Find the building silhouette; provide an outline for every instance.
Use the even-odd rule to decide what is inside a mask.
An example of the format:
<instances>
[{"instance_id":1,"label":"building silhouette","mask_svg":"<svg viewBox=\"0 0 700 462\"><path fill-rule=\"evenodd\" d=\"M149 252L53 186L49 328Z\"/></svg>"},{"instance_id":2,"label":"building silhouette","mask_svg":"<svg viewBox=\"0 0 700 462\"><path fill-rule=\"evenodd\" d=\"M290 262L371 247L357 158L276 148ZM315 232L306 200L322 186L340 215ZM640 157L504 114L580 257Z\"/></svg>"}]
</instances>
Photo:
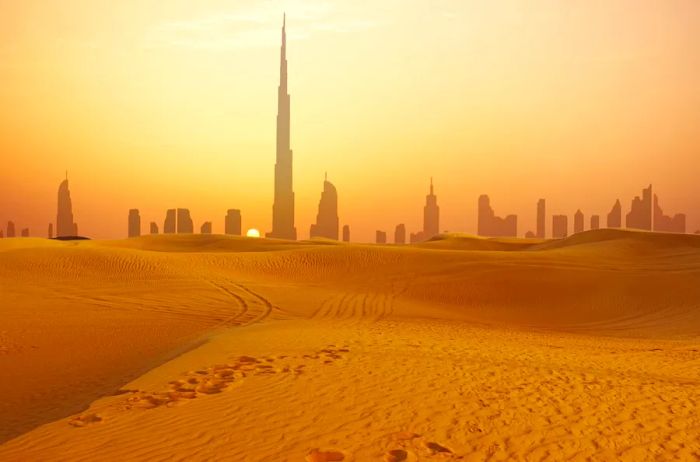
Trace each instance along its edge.
<instances>
[{"instance_id":1,"label":"building silhouette","mask_svg":"<svg viewBox=\"0 0 700 462\"><path fill-rule=\"evenodd\" d=\"M48 238L51 239L53 238L53 223L49 223L48 228Z\"/></svg>"},{"instance_id":2,"label":"building silhouette","mask_svg":"<svg viewBox=\"0 0 700 462\"><path fill-rule=\"evenodd\" d=\"M166 234L172 234L176 233L176 225L177 221L176 214L176 209L169 209L166 213L166 217L164 223L163 232Z\"/></svg>"},{"instance_id":3,"label":"building silhouette","mask_svg":"<svg viewBox=\"0 0 700 462\"><path fill-rule=\"evenodd\" d=\"M593 230L598 230L600 227L600 216L598 215L592 215L590 219L590 229Z\"/></svg>"},{"instance_id":4,"label":"building silhouette","mask_svg":"<svg viewBox=\"0 0 700 462\"><path fill-rule=\"evenodd\" d=\"M0 229L0 239L4 238L4 231Z\"/></svg>"},{"instance_id":5,"label":"building silhouette","mask_svg":"<svg viewBox=\"0 0 700 462\"><path fill-rule=\"evenodd\" d=\"M658 232L681 233L686 233L686 218L685 214L677 214L672 217L670 216L664 215L663 211L659 204L658 197L655 193L653 199L653 229Z\"/></svg>"},{"instance_id":6,"label":"building silhouette","mask_svg":"<svg viewBox=\"0 0 700 462\"><path fill-rule=\"evenodd\" d=\"M27 228L23 228L21 231L21 237L29 237L30 235L29 229Z\"/></svg>"},{"instance_id":7,"label":"building silhouette","mask_svg":"<svg viewBox=\"0 0 700 462\"><path fill-rule=\"evenodd\" d=\"M69 185L67 175L66 178L60 185L58 191L58 201L57 214L56 233L56 237L78 236L77 224L75 223L72 208L72 202L69 189Z\"/></svg>"},{"instance_id":8,"label":"building silhouette","mask_svg":"<svg viewBox=\"0 0 700 462\"><path fill-rule=\"evenodd\" d=\"M10 238L16 237L15 225L14 222L10 221L8 221L7 228L7 237Z\"/></svg>"},{"instance_id":9,"label":"building silhouette","mask_svg":"<svg viewBox=\"0 0 700 462\"><path fill-rule=\"evenodd\" d=\"M642 190L642 196L635 196L632 202L630 211L626 216L626 227L632 229L646 230L651 231L652 229L652 187L650 184L648 188Z\"/></svg>"},{"instance_id":10,"label":"building silhouette","mask_svg":"<svg viewBox=\"0 0 700 462\"><path fill-rule=\"evenodd\" d=\"M240 210L236 209L229 209L225 218L225 234L230 235L234 235L241 236L242 225L241 214Z\"/></svg>"},{"instance_id":11,"label":"building silhouette","mask_svg":"<svg viewBox=\"0 0 700 462\"><path fill-rule=\"evenodd\" d=\"M177 211L177 234L194 234L194 229L193 222L190 216L190 213L188 209L178 208Z\"/></svg>"},{"instance_id":12,"label":"building silhouette","mask_svg":"<svg viewBox=\"0 0 700 462\"><path fill-rule=\"evenodd\" d=\"M387 240L386 232L378 230L376 232L376 243L379 244L385 244Z\"/></svg>"},{"instance_id":13,"label":"building silhouette","mask_svg":"<svg viewBox=\"0 0 700 462\"><path fill-rule=\"evenodd\" d=\"M565 215L553 215L552 231L552 235L554 239L559 239L567 237L568 233L568 217Z\"/></svg>"},{"instance_id":14,"label":"building silhouette","mask_svg":"<svg viewBox=\"0 0 700 462\"><path fill-rule=\"evenodd\" d=\"M167 209L163 230L164 234L194 234L194 226L188 209L179 208L177 209Z\"/></svg>"},{"instance_id":15,"label":"building silhouette","mask_svg":"<svg viewBox=\"0 0 700 462\"><path fill-rule=\"evenodd\" d=\"M350 228L347 224L343 226L342 234L342 238L343 242L350 242Z\"/></svg>"},{"instance_id":16,"label":"building silhouette","mask_svg":"<svg viewBox=\"0 0 700 462\"><path fill-rule=\"evenodd\" d=\"M423 213L423 230L417 233L412 233L410 237L410 242L413 243L425 241L439 234L439 207L437 204L437 198L434 191L433 181L431 177L430 184L429 193L426 197L426 201Z\"/></svg>"},{"instance_id":17,"label":"building silhouette","mask_svg":"<svg viewBox=\"0 0 700 462\"><path fill-rule=\"evenodd\" d=\"M404 224L400 224L396 226L394 236L394 243L397 244L405 244L406 242L406 228Z\"/></svg>"},{"instance_id":18,"label":"building silhouette","mask_svg":"<svg viewBox=\"0 0 700 462\"><path fill-rule=\"evenodd\" d=\"M159 234L159 229L157 223L153 222L151 222L150 225L150 233L151 235L155 235Z\"/></svg>"},{"instance_id":19,"label":"building silhouette","mask_svg":"<svg viewBox=\"0 0 700 462\"><path fill-rule=\"evenodd\" d=\"M212 234L212 223L210 222L204 222L201 227L200 229L200 233L203 234Z\"/></svg>"},{"instance_id":20,"label":"building silhouette","mask_svg":"<svg viewBox=\"0 0 700 462\"><path fill-rule=\"evenodd\" d=\"M337 192L335 186L327 180L327 174L324 180L324 187L319 204L318 211L316 219L316 223L310 226L310 237L324 237L330 239L338 240L339 234L338 201Z\"/></svg>"},{"instance_id":21,"label":"building silhouette","mask_svg":"<svg viewBox=\"0 0 700 462\"><path fill-rule=\"evenodd\" d=\"M525 238L530 239L536 238L537 237L536 234L531 231L527 231L525 235Z\"/></svg>"},{"instance_id":22,"label":"building silhouette","mask_svg":"<svg viewBox=\"0 0 700 462\"><path fill-rule=\"evenodd\" d=\"M517 215L509 215L505 218L497 217L492 209L488 195L480 195L478 203L478 235L488 237L517 237Z\"/></svg>"},{"instance_id":23,"label":"building silhouette","mask_svg":"<svg viewBox=\"0 0 700 462\"><path fill-rule=\"evenodd\" d=\"M283 21L280 66L280 83L278 89L278 105L275 176L272 230L266 237L296 240L297 236L296 229L294 225L294 212L293 169L293 155L290 145L290 96L288 92L287 77L286 42L286 15Z\"/></svg>"},{"instance_id":24,"label":"building silhouette","mask_svg":"<svg viewBox=\"0 0 700 462\"><path fill-rule=\"evenodd\" d=\"M613 207L607 216L607 228L621 228L622 224L622 211L621 204L619 199L617 199Z\"/></svg>"},{"instance_id":25,"label":"building silhouette","mask_svg":"<svg viewBox=\"0 0 700 462\"><path fill-rule=\"evenodd\" d=\"M584 215L580 209L578 209L574 216L574 228L573 233L575 234L580 233L584 231Z\"/></svg>"},{"instance_id":26,"label":"building silhouette","mask_svg":"<svg viewBox=\"0 0 700 462\"><path fill-rule=\"evenodd\" d=\"M130 209L128 217L128 238L139 237L141 234L141 221L139 211L138 209Z\"/></svg>"},{"instance_id":27,"label":"building silhouette","mask_svg":"<svg viewBox=\"0 0 700 462\"><path fill-rule=\"evenodd\" d=\"M546 204L545 199L539 199L537 206L537 225L536 238L544 239L546 235L546 228L545 224L546 216Z\"/></svg>"}]
</instances>

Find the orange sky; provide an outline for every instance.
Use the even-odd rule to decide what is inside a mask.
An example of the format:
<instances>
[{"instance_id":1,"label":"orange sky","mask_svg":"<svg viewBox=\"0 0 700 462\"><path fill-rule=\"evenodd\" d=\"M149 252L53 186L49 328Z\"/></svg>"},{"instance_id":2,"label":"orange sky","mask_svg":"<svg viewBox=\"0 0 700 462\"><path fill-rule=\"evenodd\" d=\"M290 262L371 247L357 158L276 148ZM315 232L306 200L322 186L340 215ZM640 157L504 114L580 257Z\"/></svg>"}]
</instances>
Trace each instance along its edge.
<instances>
[{"instance_id":1,"label":"orange sky","mask_svg":"<svg viewBox=\"0 0 700 462\"><path fill-rule=\"evenodd\" d=\"M190 207L197 230L203 221L213 221L215 232L222 232L226 208L242 208L244 226L270 230L275 149L275 124L281 16L286 9L298 233L305 239L316 213L325 170L338 189L341 224L350 223L354 240L373 240L375 228L393 232L394 225L405 222L409 231L420 230L424 199L431 174L435 179L443 230L475 232L477 195L488 192L498 214L518 213L520 235L533 228L536 199L548 198L548 213L606 213L619 197L625 210L644 185L653 183L666 212L687 212L689 232L700 228L700 4L695 0L647 1L643 0L361 1L290 1L22 0L0 0L0 227L10 218L36 235L45 235L48 221L55 221L57 188L67 168L80 234L96 237L125 237L128 208L140 208L144 232L151 220L162 226L166 208Z\"/></svg>"}]
</instances>

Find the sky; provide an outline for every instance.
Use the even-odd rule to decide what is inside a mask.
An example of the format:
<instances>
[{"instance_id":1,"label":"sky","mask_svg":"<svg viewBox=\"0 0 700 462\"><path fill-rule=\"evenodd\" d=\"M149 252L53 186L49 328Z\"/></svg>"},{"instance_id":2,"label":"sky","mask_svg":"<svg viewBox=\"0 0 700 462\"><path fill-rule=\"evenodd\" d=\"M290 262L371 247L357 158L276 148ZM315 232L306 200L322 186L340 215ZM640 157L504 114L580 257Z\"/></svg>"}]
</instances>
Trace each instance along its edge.
<instances>
[{"instance_id":1,"label":"sky","mask_svg":"<svg viewBox=\"0 0 700 462\"><path fill-rule=\"evenodd\" d=\"M126 237L128 209L140 208L143 232L153 220L162 228L166 208L189 207L197 230L204 221L213 221L214 232L223 232L226 209L241 208L244 228L271 229L280 33L283 11L287 13L289 80L297 235L307 238L318 207L325 172L338 189L340 225L350 224L353 240L372 241L377 228L392 233L396 224L405 223L409 232L420 230L429 180L433 176L441 212L440 230L475 233L478 195L488 194L497 215L519 214L518 234L535 229L536 200L546 198L549 214L606 214L619 197L625 213L642 188L652 183L666 213L686 212L690 233L700 228L700 2L693 0L439 0L307 1L235 0L119 0L0 0L0 228L9 220L39 236L45 236L49 221L55 223L58 186L68 171L75 215L81 234L97 238Z\"/></svg>"}]
</instances>

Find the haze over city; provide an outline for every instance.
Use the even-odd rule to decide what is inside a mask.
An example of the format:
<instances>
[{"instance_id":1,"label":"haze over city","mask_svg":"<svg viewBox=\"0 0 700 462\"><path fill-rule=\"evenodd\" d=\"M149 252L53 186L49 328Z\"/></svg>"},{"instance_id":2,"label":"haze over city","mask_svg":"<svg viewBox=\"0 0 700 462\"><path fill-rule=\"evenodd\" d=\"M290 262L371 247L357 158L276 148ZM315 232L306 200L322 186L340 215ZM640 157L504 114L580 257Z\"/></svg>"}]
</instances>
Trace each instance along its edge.
<instances>
[{"instance_id":1,"label":"haze over city","mask_svg":"<svg viewBox=\"0 0 700 462\"><path fill-rule=\"evenodd\" d=\"M82 234L97 238L124 237L127 210L138 206L144 221L162 221L167 207L189 207L197 224L214 220L214 232L223 232L223 213L232 206L243 211L243 227L271 231L277 100L280 11L288 11L289 83L298 238L306 238L315 217L325 171L337 189L341 224L351 224L353 240L374 241L377 228L392 233L394 225L404 222L409 232L419 231L429 178L434 176L440 208L440 230L477 232L477 197L487 193L498 215L518 214L518 235L535 229L535 203L547 197L547 214L605 215L618 197L625 213L641 188L652 182L666 212L686 212L689 233L700 228L698 168L700 105L700 34L695 26L700 19L697 2L619 2L601 4L586 2L502 2L495 6L479 2L383 2L379 5L321 2L175 3L165 11L155 2L0 2L0 103L14 109L0 114L0 150L4 159L0 189L0 224L12 220L42 236L56 212L56 186L68 168L74 209Z\"/></svg>"}]
</instances>

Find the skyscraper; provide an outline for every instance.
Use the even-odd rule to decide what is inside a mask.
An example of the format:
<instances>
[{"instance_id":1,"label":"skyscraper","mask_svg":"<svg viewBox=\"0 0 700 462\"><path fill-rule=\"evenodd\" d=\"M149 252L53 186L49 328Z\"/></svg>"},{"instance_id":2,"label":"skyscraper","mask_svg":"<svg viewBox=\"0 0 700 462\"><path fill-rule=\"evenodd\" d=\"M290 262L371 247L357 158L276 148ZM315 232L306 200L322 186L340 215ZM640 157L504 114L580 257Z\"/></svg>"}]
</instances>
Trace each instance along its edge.
<instances>
[{"instance_id":1,"label":"skyscraper","mask_svg":"<svg viewBox=\"0 0 700 462\"><path fill-rule=\"evenodd\" d=\"M166 217L164 223L163 232L166 234L174 234L176 231L176 209L168 209L166 213Z\"/></svg>"},{"instance_id":2,"label":"skyscraper","mask_svg":"<svg viewBox=\"0 0 700 462\"><path fill-rule=\"evenodd\" d=\"M552 235L554 239L559 239L567 237L568 233L568 219L566 215L555 215L551 218L553 219L552 230Z\"/></svg>"},{"instance_id":3,"label":"skyscraper","mask_svg":"<svg viewBox=\"0 0 700 462\"><path fill-rule=\"evenodd\" d=\"M77 224L73 222L72 202L69 189L69 185L67 175L66 179L60 184L58 192L58 204L56 230L56 237L77 236Z\"/></svg>"},{"instance_id":4,"label":"skyscraper","mask_svg":"<svg viewBox=\"0 0 700 462\"><path fill-rule=\"evenodd\" d=\"M16 236L15 226L14 222L10 221L8 221L7 228L7 236L8 238L12 238Z\"/></svg>"},{"instance_id":5,"label":"skyscraper","mask_svg":"<svg viewBox=\"0 0 700 462\"><path fill-rule=\"evenodd\" d=\"M545 199L539 199L537 206L537 228L536 237L544 240L546 233L545 224L546 214L545 216L546 210L546 206Z\"/></svg>"},{"instance_id":6,"label":"skyscraper","mask_svg":"<svg viewBox=\"0 0 700 462\"><path fill-rule=\"evenodd\" d=\"M212 234L212 223L210 222L206 222L204 223L203 223L200 229L201 234Z\"/></svg>"},{"instance_id":7,"label":"skyscraper","mask_svg":"<svg viewBox=\"0 0 700 462\"><path fill-rule=\"evenodd\" d=\"M377 244L385 244L387 238L386 233L385 231L377 230L376 233L376 238L375 240Z\"/></svg>"},{"instance_id":8,"label":"skyscraper","mask_svg":"<svg viewBox=\"0 0 700 462\"><path fill-rule=\"evenodd\" d=\"M423 230L420 232L411 234L410 239L411 243L425 241L439 234L439 207L437 204L437 198L434 192L433 181L431 177L429 193L426 197L426 201L423 213Z\"/></svg>"},{"instance_id":9,"label":"skyscraper","mask_svg":"<svg viewBox=\"0 0 700 462\"><path fill-rule=\"evenodd\" d=\"M194 234L194 228L192 219L191 219L189 210L187 209L177 208L177 234Z\"/></svg>"},{"instance_id":10,"label":"skyscraper","mask_svg":"<svg viewBox=\"0 0 700 462\"><path fill-rule=\"evenodd\" d=\"M150 225L150 234L152 235L156 235L159 233L159 229L157 223L153 222L151 222Z\"/></svg>"},{"instance_id":11,"label":"skyscraper","mask_svg":"<svg viewBox=\"0 0 700 462\"><path fill-rule=\"evenodd\" d=\"M130 209L128 217L128 237L130 238L135 237L139 237L141 234L141 221L139 211L138 209Z\"/></svg>"},{"instance_id":12,"label":"skyscraper","mask_svg":"<svg viewBox=\"0 0 700 462\"><path fill-rule=\"evenodd\" d=\"M350 228L347 224L343 226L342 233L342 238L343 242L349 242L350 240Z\"/></svg>"},{"instance_id":13,"label":"skyscraper","mask_svg":"<svg viewBox=\"0 0 700 462\"><path fill-rule=\"evenodd\" d=\"M630 211L626 216L626 228L645 230L652 231L652 184L647 188L642 190L642 197L636 196L633 200Z\"/></svg>"},{"instance_id":14,"label":"skyscraper","mask_svg":"<svg viewBox=\"0 0 700 462\"><path fill-rule=\"evenodd\" d=\"M598 215L592 215L590 219L590 229L592 230L596 230L600 228L600 216Z\"/></svg>"},{"instance_id":15,"label":"skyscraper","mask_svg":"<svg viewBox=\"0 0 700 462\"><path fill-rule=\"evenodd\" d=\"M338 240L339 234L338 202L337 193L335 186L327 180L327 174L324 183L324 188L320 199L316 223L311 225L310 230L310 237L324 237L330 239Z\"/></svg>"},{"instance_id":16,"label":"skyscraper","mask_svg":"<svg viewBox=\"0 0 700 462\"><path fill-rule=\"evenodd\" d=\"M573 234L584 232L584 215L580 209L575 213L574 218L574 229Z\"/></svg>"},{"instance_id":17,"label":"skyscraper","mask_svg":"<svg viewBox=\"0 0 700 462\"><path fill-rule=\"evenodd\" d=\"M621 205L619 199L618 199L611 210L607 216L607 228L621 228Z\"/></svg>"},{"instance_id":18,"label":"skyscraper","mask_svg":"<svg viewBox=\"0 0 700 462\"><path fill-rule=\"evenodd\" d=\"M480 195L478 202L478 235L488 237L517 237L517 215L509 215L504 218L496 216L493 209L490 204L490 199L488 195Z\"/></svg>"},{"instance_id":19,"label":"skyscraper","mask_svg":"<svg viewBox=\"0 0 700 462\"><path fill-rule=\"evenodd\" d=\"M277 133L275 175L272 231L267 233L267 237L296 240L297 235L294 223L293 159L293 155L290 145L290 97L287 84L286 35L286 15L283 20L280 71L280 83L278 89Z\"/></svg>"},{"instance_id":20,"label":"skyscraper","mask_svg":"<svg viewBox=\"0 0 700 462\"><path fill-rule=\"evenodd\" d=\"M30 232L28 228L23 228L21 231L21 237L28 237L30 236Z\"/></svg>"},{"instance_id":21,"label":"skyscraper","mask_svg":"<svg viewBox=\"0 0 700 462\"><path fill-rule=\"evenodd\" d=\"M396 226L394 236L394 243L397 244L405 244L406 240L406 228L404 224L400 224Z\"/></svg>"},{"instance_id":22,"label":"skyscraper","mask_svg":"<svg viewBox=\"0 0 700 462\"><path fill-rule=\"evenodd\" d=\"M225 234L232 235L241 235L242 223L240 210L236 209L229 209L225 218Z\"/></svg>"},{"instance_id":23,"label":"skyscraper","mask_svg":"<svg viewBox=\"0 0 700 462\"><path fill-rule=\"evenodd\" d=\"M686 233L686 218L685 214L676 214L672 216L665 215L659 204L658 196L654 193L653 200L653 227L654 231L659 232L682 233Z\"/></svg>"},{"instance_id":24,"label":"skyscraper","mask_svg":"<svg viewBox=\"0 0 700 462\"><path fill-rule=\"evenodd\" d=\"M49 223L48 228L48 238L51 239L53 238L53 223Z\"/></svg>"}]
</instances>

